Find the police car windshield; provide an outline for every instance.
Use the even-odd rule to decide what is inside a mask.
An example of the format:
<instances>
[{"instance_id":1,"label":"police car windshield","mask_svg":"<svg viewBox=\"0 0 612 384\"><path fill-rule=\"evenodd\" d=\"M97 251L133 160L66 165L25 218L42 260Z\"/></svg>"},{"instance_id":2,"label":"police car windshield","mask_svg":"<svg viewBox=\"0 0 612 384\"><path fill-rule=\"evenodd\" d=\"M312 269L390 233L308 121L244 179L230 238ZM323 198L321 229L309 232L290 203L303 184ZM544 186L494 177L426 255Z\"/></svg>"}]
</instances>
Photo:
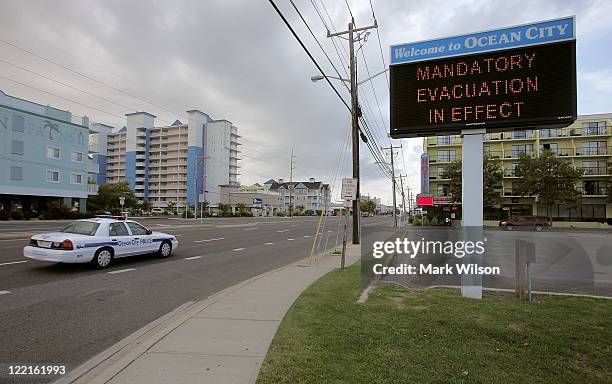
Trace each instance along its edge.
<instances>
[{"instance_id":1,"label":"police car windshield","mask_svg":"<svg viewBox=\"0 0 612 384\"><path fill-rule=\"evenodd\" d=\"M99 226L99 223L92 222L88 221L77 221L72 223L59 232L93 236L95 235Z\"/></svg>"}]
</instances>

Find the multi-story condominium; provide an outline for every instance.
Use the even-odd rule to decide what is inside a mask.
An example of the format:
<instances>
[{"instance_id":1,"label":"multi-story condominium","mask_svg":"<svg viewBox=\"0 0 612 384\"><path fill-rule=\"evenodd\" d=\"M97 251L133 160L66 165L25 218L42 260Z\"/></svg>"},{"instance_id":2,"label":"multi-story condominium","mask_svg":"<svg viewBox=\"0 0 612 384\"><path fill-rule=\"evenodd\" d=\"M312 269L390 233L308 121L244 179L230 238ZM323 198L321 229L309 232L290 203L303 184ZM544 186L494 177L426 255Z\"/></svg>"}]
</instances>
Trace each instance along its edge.
<instances>
[{"instance_id":1,"label":"multi-story condominium","mask_svg":"<svg viewBox=\"0 0 612 384\"><path fill-rule=\"evenodd\" d=\"M514 171L521 153L536 157L544 150L548 150L571 164L582 172L582 179L577 187L582 192L582 204L577 210L569 210L566 206L560 205L552 207L552 217L557 220L576 221L597 221L612 217L612 204L607 200L608 190L612 181L610 163L612 156L612 114L581 115L570 127L559 129L525 130L510 132L485 134L483 150L490 158L502 161L503 174L502 207L485 207L485 218L497 220L501 208L514 213L540 215L547 216L547 208L537 204L536 197L522 197L517 195L513 189L513 183L517 178ZM429 156L429 175L430 191L441 205L448 199L448 180L442 177L445 168L450 162L461 159L461 138L457 136L439 136L424 138L424 150Z\"/></svg>"},{"instance_id":2,"label":"multi-story condominium","mask_svg":"<svg viewBox=\"0 0 612 384\"><path fill-rule=\"evenodd\" d=\"M197 110L189 110L187 124L177 120L172 125L156 127L154 123L156 116L145 112L127 113L127 125L116 132L104 134L106 138L91 139L97 143L106 142L106 148L106 182L115 183L126 181L134 191L137 198L148 201L155 207L179 207L192 206L197 202L207 201L212 208L219 204L221 185L238 185L239 136L236 127L226 120L213 120L206 114Z\"/></svg>"},{"instance_id":3,"label":"multi-story condominium","mask_svg":"<svg viewBox=\"0 0 612 384\"><path fill-rule=\"evenodd\" d=\"M321 182L317 182L314 178L310 178L307 182L300 181L286 182L282 179L271 183L269 190L280 195L281 199L281 210L287 213L292 205L294 211L319 211L326 210L330 207L331 197L329 184L325 184Z\"/></svg>"},{"instance_id":4,"label":"multi-story condominium","mask_svg":"<svg viewBox=\"0 0 612 384\"><path fill-rule=\"evenodd\" d=\"M77 118L69 112L7 95L0 91L0 209L43 212L52 202L59 202L70 208L76 208L83 213L86 209L86 199L89 193L97 193L96 186L88 183L89 175L95 175L99 170L88 155L89 135L92 131L87 117Z\"/></svg>"}]
</instances>

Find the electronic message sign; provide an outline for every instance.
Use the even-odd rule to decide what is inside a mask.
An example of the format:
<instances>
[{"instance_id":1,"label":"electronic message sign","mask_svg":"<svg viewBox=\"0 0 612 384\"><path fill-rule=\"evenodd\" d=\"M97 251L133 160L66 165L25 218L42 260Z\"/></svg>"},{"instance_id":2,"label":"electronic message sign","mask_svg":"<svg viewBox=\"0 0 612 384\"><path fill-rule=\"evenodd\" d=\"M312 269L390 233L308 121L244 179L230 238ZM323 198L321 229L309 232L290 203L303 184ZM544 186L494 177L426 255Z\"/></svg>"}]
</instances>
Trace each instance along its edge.
<instances>
[{"instance_id":1,"label":"electronic message sign","mask_svg":"<svg viewBox=\"0 0 612 384\"><path fill-rule=\"evenodd\" d=\"M531 128L547 128L569 126L577 118L576 97L576 78L574 17L492 31L391 47L390 86L391 127L390 135L395 138L450 134L457 134L466 129L483 127L487 132Z\"/></svg>"}]
</instances>

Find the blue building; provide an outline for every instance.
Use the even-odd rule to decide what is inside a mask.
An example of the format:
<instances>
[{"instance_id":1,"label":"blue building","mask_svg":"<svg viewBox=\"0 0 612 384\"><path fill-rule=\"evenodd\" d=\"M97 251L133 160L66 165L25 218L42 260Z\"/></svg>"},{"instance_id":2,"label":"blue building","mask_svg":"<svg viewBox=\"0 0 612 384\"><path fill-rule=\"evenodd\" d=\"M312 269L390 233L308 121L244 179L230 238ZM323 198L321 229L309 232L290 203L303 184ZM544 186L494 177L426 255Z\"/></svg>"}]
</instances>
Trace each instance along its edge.
<instances>
[{"instance_id":1,"label":"blue building","mask_svg":"<svg viewBox=\"0 0 612 384\"><path fill-rule=\"evenodd\" d=\"M31 211L44 211L51 202L59 202L68 207L75 208L82 212L86 211L86 199L88 195L88 180L90 157L88 152L89 132L89 122L87 117L75 118L70 112L35 103L7 95L0 91L0 209Z\"/></svg>"}]
</instances>

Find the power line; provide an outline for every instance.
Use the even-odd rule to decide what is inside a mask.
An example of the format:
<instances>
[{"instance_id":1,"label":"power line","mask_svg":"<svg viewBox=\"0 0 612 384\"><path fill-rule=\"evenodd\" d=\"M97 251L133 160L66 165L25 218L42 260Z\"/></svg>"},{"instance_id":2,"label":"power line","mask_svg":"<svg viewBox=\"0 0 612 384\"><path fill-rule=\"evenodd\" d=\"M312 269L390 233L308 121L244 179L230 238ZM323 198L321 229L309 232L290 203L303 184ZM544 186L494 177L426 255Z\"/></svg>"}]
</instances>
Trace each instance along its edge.
<instances>
[{"instance_id":1,"label":"power line","mask_svg":"<svg viewBox=\"0 0 612 384\"><path fill-rule=\"evenodd\" d=\"M2 59L0 59L0 62L10 65L21 70L38 76L61 85L66 87L83 93L120 107L128 109L130 111L135 111L138 109L115 102L111 100L71 85L55 79L46 75L37 72L24 67ZM161 118L158 120L164 121L170 124L170 122Z\"/></svg>"},{"instance_id":2,"label":"power line","mask_svg":"<svg viewBox=\"0 0 612 384\"><path fill-rule=\"evenodd\" d=\"M320 72L323 75L327 82L341 100L348 110L351 111L350 107L338 91L324 72L318 63L314 58L308 49L296 33L283 14L274 2L273 0L269 0L270 3L276 11L283 21L288 28L312 61Z\"/></svg>"},{"instance_id":3,"label":"power line","mask_svg":"<svg viewBox=\"0 0 612 384\"><path fill-rule=\"evenodd\" d=\"M383 69L386 69L387 67L383 52L380 36L380 34L378 29L377 27L376 32L379 45L380 53L383 65ZM376 18L372 2L372 0L369 0L370 5L372 12L372 16L375 22L376 22ZM390 84L389 77L387 72L385 72L385 76L387 81L388 89L390 89Z\"/></svg>"},{"instance_id":4,"label":"power line","mask_svg":"<svg viewBox=\"0 0 612 384\"><path fill-rule=\"evenodd\" d=\"M349 4L348 0L345 0L345 2L347 6L349 13L351 17L351 19L354 23L354 16L353 16L351 8Z\"/></svg>"},{"instance_id":5,"label":"power line","mask_svg":"<svg viewBox=\"0 0 612 384\"><path fill-rule=\"evenodd\" d=\"M166 111L178 116L185 116L181 114L149 101L141 98L129 92L123 90L105 82L96 79L71 68L62 64L52 60L44 57L10 42L0 38L0 42L4 43L29 54L47 62L48 62L67 70L85 78L102 85L129 96L153 106L155 106Z\"/></svg>"},{"instance_id":6,"label":"power line","mask_svg":"<svg viewBox=\"0 0 612 384\"><path fill-rule=\"evenodd\" d=\"M307 28L312 36L315 40L329 62L340 79L342 77L340 73L331 59L319 41L309 25L304 18L299 10L295 4L293 0L290 0L291 3L293 7ZM342 83L348 90L348 86L343 82Z\"/></svg>"},{"instance_id":7,"label":"power line","mask_svg":"<svg viewBox=\"0 0 612 384\"><path fill-rule=\"evenodd\" d=\"M48 91L26 84L9 78L4 76L0 75L0 78L4 79L23 86L39 91L44 93L49 94L64 100L83 106L103 113L123 119L125 116L120 116L115 114L111 112L105 111L95 107L73 100L56 94L52 92Z\"/></svg>"}]
</instances>

